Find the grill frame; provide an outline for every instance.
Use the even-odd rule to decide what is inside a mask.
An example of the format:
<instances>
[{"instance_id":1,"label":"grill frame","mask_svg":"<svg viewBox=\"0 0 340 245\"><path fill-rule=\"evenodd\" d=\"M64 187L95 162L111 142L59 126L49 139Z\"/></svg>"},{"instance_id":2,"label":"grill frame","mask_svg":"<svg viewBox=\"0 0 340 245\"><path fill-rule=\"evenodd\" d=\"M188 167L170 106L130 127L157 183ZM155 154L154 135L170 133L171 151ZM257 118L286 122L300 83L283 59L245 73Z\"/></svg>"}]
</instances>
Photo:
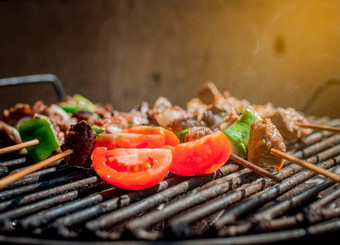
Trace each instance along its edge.
<instances>
[{"instance_id":1,"label":"grill frame","mask_svg":"<svg viewBox=\"0 0 340 245\"><path fill-rule=\"evenodd\" d=\"M83 241L61 240L43 239L21 236L23 237L17 237L0 235L0 242L8 244L31 244L52 245L57 244L64 245L81 245L85 244L94 245L158 245L176 244L181 245L189 245L194 244L201 245L212 244L210 245L231 244L285 244L289 242L291 244L300 244L302 243L324 241L328 239L332 240L338 238L338 233L340 230L340 219L324 222L304 228L300 228L263 234L255 234L243 236L219 238L192 239L176 241L140 241L132 240L110 241Z\"/></svg>"}]
</instances>

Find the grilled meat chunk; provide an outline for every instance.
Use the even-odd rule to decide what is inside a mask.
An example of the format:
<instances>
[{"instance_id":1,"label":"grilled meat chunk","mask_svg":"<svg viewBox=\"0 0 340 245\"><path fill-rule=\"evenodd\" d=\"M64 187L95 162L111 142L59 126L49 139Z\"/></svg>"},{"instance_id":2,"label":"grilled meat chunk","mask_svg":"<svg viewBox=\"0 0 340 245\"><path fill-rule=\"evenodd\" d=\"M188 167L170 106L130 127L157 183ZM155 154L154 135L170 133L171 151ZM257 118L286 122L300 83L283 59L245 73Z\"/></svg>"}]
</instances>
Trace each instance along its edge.
<instances>
[{"instance_id":1,"label":"grilled meat chunk","mask_svg":"<svg viewBox=\"0 0 340 245\"><path fill-rule=\"evenodd\" d=\"M95 114L92 113L88 111L79 111L75 113L74 112L73 117L74 117L79 121L85 120L86 121L91 124L92 124L98 119Z\"/></svg>"},{"instance_id":2,"label":"grilled meat chunk","mask_svg":"<svg viewBox=\"0 0 340 245\"><path fill-rule=\"evenodd\" d=\"M261 120L255 120L251 125L249 141L248 148L248 161L249 161L262 167L272 171L276 171L280 170L283 164L283 159L277 157L270 154L270 149L273 148L286 153L285 146L282 136L270 119L266 118Z\"/></svg>"},{"instance_id":3,"label":"grilled meat chunk","mask_svg":"<svg viewBox=\"0 0 340 245\"><path fill-rule=\"evenodd\" d=\"M201 115L198 115L198 119L204 123L205 125L206 126L214 130L215 129L217 129L227 113L225 110L219 108L214 105L208 105L205 109Z\"/></svg>"},{"instance_id":4,"label":"grilled meat chunk","mask_svg":"<svg viewBox=\"0 0 340 245\"><path fill-rule=\"evenodd\" d=\"M69 128L71 123L75 123L77 119L73 118L71 119L68 114L64 111L58 106L54 104L50 106L45 105L42 101L38 101L31 107L31 105L18 103L13 107L9 109L4 109L2 117L4 122L14 127L18 127L21 123L27 120L32 117L36 117L43 116L48 117L52 124L57 134L58 139L62 142L64 138L65 133Z\"/></svg>"},{"instance_id":5,"label":"grilled meat chunk","mask_svg":"<svg viewBox=\"0 0 340 245\"><path fill-rule=\"evenodd\" d=\"M254 110L256 111L261 118L267 118L271 116L276 112L276 108L271 104L273 103L266 103L268 104L258 105L253 105Z\"/></svg>"},{"instance_id":6,"label":"grilled meat chunk","mask_svg":"<svg viewBox=\"0 0 340 245\"><path fill-rule=\"evenodd\" d=\"M19 134L17 130L13 127L1 121L0 122L0 148L1 148L17 144L21 143L21 139Z\"/></svg>"},{"instance_id":7,"label":"grilled meat chunk","mask_svg":"<svg viewBox=\"0 0 340 245\"><path fill-rule=\"evenodd\" d=\"M2 119L3 121L11 126L15 126L19 120L23 118L24 117L32 117L34 114L35 113L33 109L27 104L18 103L13 107L4 110L2 115Z\"/></svg>"},{"instance_id":8,"label":"grilled meat chunk","mask_svg":"<svg viewBox=\"0 0 340 245\"><path fill-rule=\"evenodd\" d=\"M228 106L236 109L240 111L244 111L244 110L247 106L251 106L251 103L247 100L243 99L239 99L235 97L231 96L229 91L224 91L223 94L225 99L224 100L225 105L223 107L224 109L225 107L228 112L229 110Z\"/></svg>"},{"instance_id":9,"label":"grilled meat chunk","mask_svg":"<svg viewBox=\"0 0 340 245\"><path fill-rule=\"evenodd\" d=\"M127 129L129 126L129 122L125 117L121 115L118 115L113 117L105 119L102 119L95 121L95 125L105 129L106 133L113 134L119 134L122 130L123 129Z\"/></svg>"},{"instance_id":10,"label":"grilled meat chunk","mask_svg":"<svg viewBox=\"0 0 340 245\"><path fill-rule=\"evenodd\" d=\"M193 128L189 130L189 131L185 136L185 142L195 141L205 136L213 133L213 132L210 128L204 127L193 127Z\"/></svg>"},{"instance_id":11,"label":"grilled meat chunk","mask_svg":"<svg viewBox=\"0 0 340 245\"><path fill-rule=\"evenodd\" d=\"M178 133L185 129L190 128L197 126L203 126L202 122L198 121L195 117L186 117L188 118L183 118L175 120L172 120L169 124L167 128L168 129L175 133Z\"/></svg>"},{"instance_id":12,"label":"grilled meat chunk","mask_svg":"<svg viewBox=\"0 0 340 245\"><path fill-rule=\"evenodd\" d=\"M219 128L222 132L223 131L230 126L238 119L240 118L241 113L239 113L236 109L232 108L229 112L229 114L223 118L223 119L220 124Z\"/></svg>"},{"instance_id":13,"label":"grilled meat chunk","mask_svg":"<svg viewBox=\"0 0 340 245\"><path fill-rule=\"evenodd\" d=\"M187 117L187 112L178 106L173 106L170 101L163 97L159 97L154 104L153 108L148 112L150 117L151 121L160 126L165 128L169 125L171 121L181 119Z\"/></svg>"},{"instance_id":14,"label":"grilled meat chunk","mask_svg":"<svg viewBox=\"0 0 340 245\"><path fill-rule=\"evenodd\" d=\"M274 123L281 134L286 144L287 143L291 143L296 141L303 136L310 134L313 131L310 129L303 128L296 125L296 122L307 122L306 118L303 115L292 108L287 108L285 109L278 107L273 114L268 117Z\"/></svg>"},{"instance_id":15,"label":"grilled meat chunk","mask_svg":"<svg viewBox=\"0 0 340 245\"><path fill-rule=\"evenodd\" d=\"M212 104L216 104L223 96L222 95L217 88L213 82L207 82L205 83L204 83L202 88L198 93L198 97L204 104L208 105Z\"/></svg>"},{"instance_id":16,"label":"grilled meat chunk","mask_svg":"<svg viewBox=\"0 0 340 245\"><path fill-rule=\"evenodd\" d=\"M108 105L100 106L96 106L95 109L95 113L99 115L101 119L102 118L109 118L113 116L114 112L113 108L112 106L107 104Z\"/></svg>"},{"instance_id":17,"label":"grilled meat chunk","mask_svg":"<svg viewBox=\"0 0 340 245\"><path fill-rule=\"evenodd\" d=\"M69 149L73 149L74 152L70 156L65 157L65 161L66 161L68 165L73 166L85 168L91 168L92 162L90 158L91 154L92 153L97 136L91 129L91 127L86 121L82 120L76 124L71 126L70 130L67 132L64 143L61 147L62 151Z\"/></svg>"},{"instance_id":18,"label":"grilled meat chunk","mask_svg":"<svg viewBox=\"0 0 340 245\"><path fill-rule=\"evenodd\" d=\"M148 103L144 101L139 105L131 110L129 113L125 113L123 117L127 118L129 123L133 125L146 125L150 124L149 115L148 113L150 109L149 110L149 105Z\"/></svg>"}]
</instances>

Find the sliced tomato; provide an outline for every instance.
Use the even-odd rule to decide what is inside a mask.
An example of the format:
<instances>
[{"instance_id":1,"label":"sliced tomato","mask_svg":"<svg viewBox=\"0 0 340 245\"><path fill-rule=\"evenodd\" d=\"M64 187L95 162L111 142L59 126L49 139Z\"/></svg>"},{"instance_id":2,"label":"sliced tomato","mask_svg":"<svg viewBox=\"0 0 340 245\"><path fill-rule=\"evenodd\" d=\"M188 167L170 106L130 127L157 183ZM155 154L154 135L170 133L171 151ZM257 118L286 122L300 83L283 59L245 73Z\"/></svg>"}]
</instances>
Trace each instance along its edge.
<instances>
[{"instance_id":1,"label":"sliced tomato","mask_svg":"<svg viewBox=\"0 0 340 245\"><path fill-rule=\"evenodd\" d=\"M172 155L171 150L165 149L135 149L117 148L112 150L108 150L104 147L96 147L91 156L94 168L98 175L107 182L123 189L138 190L152 187L156 185L166 177L172 160Z\"/></svg>"},{"instance_id":2,"label":"sliced tomato","mask_svg":"<svg viewBox=\"0 0 340 245\"><path fill-rule=\"evenodd\" d=\"M161 135L148 135L133 133L122 133L117 135L109 134L99 134L95 144L95 147L107 147L110 151L110 149L119 148L162 148L165 144L165 137Z\"/></svg>"},{"instance_id":3,"label":"sliced tomato","mask_svg":"<svg viewBox=\"0 0 340 245\"><path fill-rule=\"evenodd\" d=\"M217 170L222 166L223 166L228 159L230 155L231 148L230 143L227 137L220 131L216 131L197 140L179 144L175 147L172 148L173 160L169 170L171 172L179 175L190 176L201 174L208 174L213 172Z\"/></svg>"},{"instance_id":4,"label":"sliced tomato","mask_svg":"<svg viewBox=\"0 0 340 245\"><path fill-rule=\"evenodd\" d=\"M131 127L122 131L125 133L134 133L148 135L161 135L165 137L165 144L168 145L175 146L179 144L181 142L180 141L176 135L171 131L158 126L152 126L140 125L142 126L137 126Z\"/></svg>"}]
</instances>

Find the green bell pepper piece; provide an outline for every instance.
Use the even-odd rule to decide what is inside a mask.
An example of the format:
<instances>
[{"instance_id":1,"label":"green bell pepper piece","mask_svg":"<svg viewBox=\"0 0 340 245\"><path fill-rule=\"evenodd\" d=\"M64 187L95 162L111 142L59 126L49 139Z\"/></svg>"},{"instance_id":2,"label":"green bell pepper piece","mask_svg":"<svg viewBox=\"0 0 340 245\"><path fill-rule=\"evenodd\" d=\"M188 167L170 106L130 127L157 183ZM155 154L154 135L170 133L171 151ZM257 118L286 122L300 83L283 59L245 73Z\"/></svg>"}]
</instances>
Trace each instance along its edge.
<instances>
[{"instance_id":1,"label":"green bell pepper piece","mask_svg":"<svg viewBox=\"0 0 340 245\"><path fill-rule=\"evenodd\" d=\"M74 114L75 113L78 111L79 111L80 108L77 106L70 106L66 104L68 103L60 103L59 105L62 109L68 113Z\"/></svg>"},{"instance_id":2,"label":"green bell pepper piece","mask_svg":"<svg viewBox=\"0 0 340 245\"><path fill-rule=\"evenodd\" d=\"M73 114L79 111L87 111L93 113L95 110L95 106L90 100L79 94L75 94L73 97L73 98L76 103L76 105L70 105L66 102L61 102L59 105L62 109L69 113L71 113Z\"/></svg>"},{"instance_id":3,"label":"green bell pepper piece","mask_svg":"<svg viewBox=\"0 0 340 245\"><path fill-rule=\"evenodd\" d=\"M182 144L183 143L185 142L185 135L189 132L191 128L186 128L188 129L185 129L181 131L176 134Z\"/></svg>"},{"instance_id":4,"label":"green bell pepper piece","mask_svg":"<svg viewBox=\"0 0 340 245\"><path fill-rule=\"evenodd\" d=\"M231 143L234 153L244 158L247 158L248 144L250 132L250 127L253 121L260 119L261 119L254 110L251 106L248 106L243 113L240 118L235 121L232 125L223 131L224 133L229 139Z\"/></svg>"},{"instance_id":5,"label":"green bell pepper piece","mask_svg":"<svg viewBox=\"0 0 340 245\"><path fill-rule=\"evenodd\" d=\"M76 102L77 102L79 107L81 108L79 109L85 110L90 112L94 112L95 110L95 106L90 100L79 94L75 94L73 97Z\"/></svg>"},{"instance_id":6,"label":"green bell pepper piece","mask_svg":"<svg viewBox=\"0 0 340 245\"><path fill-rule=\"evenodd\" d=\"M106 130L96 125L92 125L91 128L94 132L98 135L102 132Z\"/></svg>"},{"instance_id":7,"label":"green bell pepper piece","mask_svg":"<svg viewBox=\"0 0 340 245\"><path fill-rule=\"evenodd\" d=\"M31 147L27 147L28 154L32 157L35 162L38 162L43 160L50 156L60 145L59 141L56 136L53 129L51 122L47 119L43 118L31 118L31 119L21 124L18 129L21 138L23 142L35 139L39 139L39 144Z\"/></svg>"}]
</instances>

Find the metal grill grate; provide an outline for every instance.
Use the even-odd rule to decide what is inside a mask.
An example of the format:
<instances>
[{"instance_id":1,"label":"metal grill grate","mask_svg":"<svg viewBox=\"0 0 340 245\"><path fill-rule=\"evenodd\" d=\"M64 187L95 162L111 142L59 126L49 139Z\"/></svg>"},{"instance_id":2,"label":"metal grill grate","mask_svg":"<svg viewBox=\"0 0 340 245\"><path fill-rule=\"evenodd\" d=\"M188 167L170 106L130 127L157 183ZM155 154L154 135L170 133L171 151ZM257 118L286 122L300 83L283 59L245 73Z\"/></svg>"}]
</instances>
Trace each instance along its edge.
<instances>
[{"instance_id":1,"label":"metal grill grate","mask_svg":"<svg viewBox=\"0 0 340 245\"><path fill-rule=\"evenodd\" d=\"M185 177L170 175L156 187L141 191L127 191L116 188L104 182L92 171L81 170L68 166L61 160L10 185L0 191L0 229L1 233L0 240L13 241L24 244L30 240L19 240L23 237L39 241L61 240L68 241L138 240L142 239L160 241L193 239L197 242L225 241L251 244L292 237L303 237L307 228L310 235L340 229L340 186L297 165L286 163L277 175L284 180L280 183L274 183L269 179L263 178L233 162L229 162L218 171L210 175L191 177ZM289 146L289 154L334 171L339 171L337 165L340 161L340 135L326 132L316 132ZM31 164L29 157L11 155L0 158L0 178ZM330 120L326 118L318 118L316 123L340 127L340 119ZM304 232L291 234L291 230ZM281 238L271 237L279 233Z\"/></svg>"}]
</instances>

